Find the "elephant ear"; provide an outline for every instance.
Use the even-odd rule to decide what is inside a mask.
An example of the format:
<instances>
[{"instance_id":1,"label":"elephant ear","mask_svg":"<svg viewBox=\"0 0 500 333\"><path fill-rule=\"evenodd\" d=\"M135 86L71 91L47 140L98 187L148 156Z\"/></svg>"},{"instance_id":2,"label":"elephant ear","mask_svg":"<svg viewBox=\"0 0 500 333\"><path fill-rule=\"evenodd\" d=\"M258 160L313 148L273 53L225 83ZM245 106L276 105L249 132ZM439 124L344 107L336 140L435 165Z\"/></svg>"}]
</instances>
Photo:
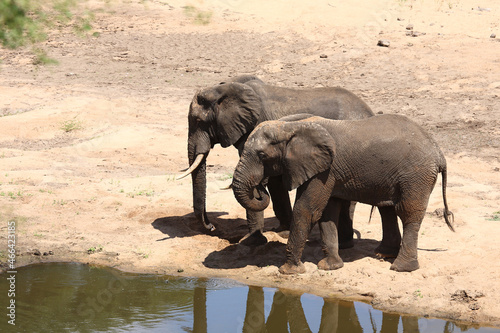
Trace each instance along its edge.
<instances>
[{"instance_id":1,"label":"elephant ear","mask_svg":"<svg viewBox=\"0 0 500 333\"><path fill-rule=\"evenodd\" d=\"M283 178L285 183L290 191L298 187L317 174L330 168L335 154L335 144L331 135L320 125L313 122L300 121L298 122L291 122L285 125L291 128L292 134L285 148L284 169L284 173Z\"/></svg>"},{"instance_id":2,"label":"elephant ear","mask_svg":"<svg viewBox=\"0 0 500 333\"><path fill-rule=\"evenodd\" d=\"M216 129L218 140L222 147L227 147L234 144L243 136L250 133L254 129L257 124L263 108L262 100L252 88L245 84L234 82L218 86L216 89L220 93L220 97L215 105Z\"/></svg>"}]
</instances>

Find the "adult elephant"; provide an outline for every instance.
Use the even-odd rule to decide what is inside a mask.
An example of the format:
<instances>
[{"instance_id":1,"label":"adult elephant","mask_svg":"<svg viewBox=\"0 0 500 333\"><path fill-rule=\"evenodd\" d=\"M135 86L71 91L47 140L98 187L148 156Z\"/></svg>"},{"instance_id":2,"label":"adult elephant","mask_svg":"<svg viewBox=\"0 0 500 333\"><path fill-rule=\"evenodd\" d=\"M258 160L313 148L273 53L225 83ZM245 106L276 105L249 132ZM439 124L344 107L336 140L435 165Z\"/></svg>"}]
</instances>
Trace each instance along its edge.
<instances>
[{"instance_id":1,"label":"adult elephant","mask_svg":"<svg viewBox=\"0 0 500 333\"><path fill-rule=\"evenodd\" d=\"M286 118L287 121L272 121L261 124L249 136L234 174L232 186L236 198L245 209L261 212L269 203L269 196L261 185L263 178L282 176L288 191L297 188L296 200L293 210L293 218L286 250L286 263L279 269L283 274L301 273L305 271L301 258L308 235L314 223L319 221L322 244L326 257L317 264L320 269L338 269L344 264L338 254L337 227L339 220L340 201L351 200L379 207L382 216L383 238L380 246L375 250L380 253L399 251L390 269L398 271L411 271L418 269L417 248L418 232L426 211L429 198L439 174L441 172L445 222L453 231L446 199L447 167L445 158L434 140L418 125L404 116L396 115L382 115L360 120L350 120L338 121L315 117L296 120L307 116L298 115ZM403 227L403 236L401 241L396 217L401 219Z\"/></svg>"},{"instance_id":2,"label":"adult elephant","mask_svg":"<svg viewBox=\"0 0 500 333\"><path fill-rule=\"evenodd\" d=\"M374 115L369 106L354 94L342 88L291 89L269 85L252 75L238 76L230 81L198 91L194 96L189 109L188 155L190 168L177 179L192 174L194 213L199 222L207 229L212 231L216 229L208 219L206 209L206 159L212 147L218 143L223 147L235 146L241 152L248 136L259 123L270 120L275 120L285 116L300 113L308 113L332 119L360 119L370 117ZM292 212L288 193L280 177L270 177L267 184L273 203L274 212L280 223L280 229L288 230ZM266 243L266 239L260 232L264 224L263 212L247 211L247 220L249 227L249 235L255 236L248 239L248 244ZM348 220L345 224L346 229L339 230L343 248L352 246L352 216L348 202L342 210L342 218Z\"/></svg>"}]
</instances>

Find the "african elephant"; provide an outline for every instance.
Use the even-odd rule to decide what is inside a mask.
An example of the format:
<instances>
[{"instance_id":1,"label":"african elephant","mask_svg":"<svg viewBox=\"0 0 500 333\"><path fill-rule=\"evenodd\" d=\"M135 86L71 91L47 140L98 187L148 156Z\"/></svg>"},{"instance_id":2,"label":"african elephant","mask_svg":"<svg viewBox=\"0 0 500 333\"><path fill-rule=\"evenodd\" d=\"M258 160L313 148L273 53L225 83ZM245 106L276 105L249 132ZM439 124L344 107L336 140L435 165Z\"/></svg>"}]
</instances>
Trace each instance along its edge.
<instances>
[{"instance_id":1,"label":"african elephant","mask_svg":"<svg viewBox=\"0 0 500 333\"><path fill-rule=\"evenodd\" d=\"M288 191L297 188L290 234L286 248L286 262L279 270L285 274L305 272L301 257L308 235L314 223L319 221L322 247L326 255L318 264L319 269L339 269L343 263L338 253L337 228L339 221L339 201L351 200L379 207L382 217L383 239L376 251L383 254L398 249L399 253L391 266L392 271L412 271L418 269L417 249L418 231L425 214L429 197L439 174L441 172L445 222L453 231L446 199L447 167L445 158L434 140L417 124L402 115L382 115L359 120L329 120L323 118L297 115L284 119L288 121L269 121L258 125L247 140L234 174L232 186L236 199L247 210L262 211L269 203L269 195L261 185L263 178L281 176ZM397 223L397 216L401 219L403 226L402 241Z\"/></svg>"},{"instance_id":2,"label":"african elephant","mask_svg":"<svg viewBox=\"0 0 500 333\"><path fill-rule=\"evenodd\" d=\"M191 103L188 116L189 125L188 140L188 149L189 169L177 179L192 174L193 204L195 216L207 229L212 231L216 229L208 219L206 211L206 159L212 147L218 143L223 147L234 146L241 152L249 134L260 122L279 119L284 116L304 112L333 119L358 119L370 117L374 115L366 103L349 91L339 88L292 89L268 85L253 75L244 75L218 85L201 90L195 94ZM280 222L280 228L288 230L292 212L289 196L280 179L271 177L267 185L272 199L275 213ZM248 235L263 228L264 222L263 212L247 211L247 219L250 231ZM349 213L349 202L342 208L342 219L348 219L345 235L346 244L352 243L352 217ZM258 243L267 241L261 234Z\"/></svg>"}]
</instances>

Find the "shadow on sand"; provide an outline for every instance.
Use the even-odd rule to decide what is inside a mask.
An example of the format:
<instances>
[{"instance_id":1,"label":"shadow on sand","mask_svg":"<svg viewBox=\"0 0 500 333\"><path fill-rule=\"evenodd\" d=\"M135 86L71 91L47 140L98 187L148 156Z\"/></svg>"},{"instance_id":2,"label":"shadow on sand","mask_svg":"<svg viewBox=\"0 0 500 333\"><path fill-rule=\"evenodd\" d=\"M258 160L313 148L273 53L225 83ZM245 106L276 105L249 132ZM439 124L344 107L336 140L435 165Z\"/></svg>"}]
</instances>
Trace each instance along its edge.
<instances>
[{"instance_id":1,"label":"shadow on sand","mask_svg":"<svg viewBox=\"0 0 500 333\"><path fill-rule=\"evenodd\" d=\"M203 263L205 267L217 269L229 269L242 268L251 265L259 267L274 266L279 267L284 264L286 257L286 244L279 240L280 237L275 232L269 232L265 234L267 238L272 240L265 244L253 248L238 244L232 244L221 250L210 253L205 259ZM339 253L344 262L352 262L367 257L375 257L374 249L378 246L379 242L371 239L355 239L355 244L353 248L342 250ZM306 244L303 252L302 261L317 264L324 256L321 245L318 228L315 227Z\"/></svg>"},{"instance_id":2,"label":"shadow on sand","mask_svg":"<svg viewBox=\"0 0 500 333\"><path fill-rule=\"evenodd\" d=\"M266 244L253 247L246 246L238 243L248 232L248 227L245 219L237 218L222 218L228 213L224 212L212 212L207 214L210 220L216 227L216 231L210 232L200 225L193 213L180 216L171 216L159 218L152 222L152 226L166 236L155 241L162 241L178 237L192 237L198 235L206 235L229 241L230 245L220 250L214 251L207 256L203 262L205 267L216 269L233 269L242 268L250 265L260 267L273 266L280 267L285 261L286 240L271 230L279 226L277 218L266 218L264 233L268 240ZM344 262L352 262L367 257L375 257L374 250L380 242L372 239L363 239L357 230L353 248L340 250L340 256ZM324 256L321 247L319 229L316 224L310 235L303 252L302 261L317 264Z\"/></svg>"},{"instance_id":3,"label":"shadow on sand","mask_svg":"<svg viewBox=\"0 0 500 333\"><path fill-rule=\"evenodd\" d=\"M220 218L229 214L226 212L212 212L207 214L209 219L216 227L216 230L212 232L204 228L196 219L194 213L190 213L183 216L171 216L159 218L152 222L152 226L156 229L160 231L167 236L155 241L161 241L177 237L190 237L201 234L220 238L228 241L232 244L237 243L248 233L248 227L245 219L237 218ZM278 227L279 223L276 218L266 218L264 222L265 227L264 231L268 231Z\"/></svg>"}]
</instances>

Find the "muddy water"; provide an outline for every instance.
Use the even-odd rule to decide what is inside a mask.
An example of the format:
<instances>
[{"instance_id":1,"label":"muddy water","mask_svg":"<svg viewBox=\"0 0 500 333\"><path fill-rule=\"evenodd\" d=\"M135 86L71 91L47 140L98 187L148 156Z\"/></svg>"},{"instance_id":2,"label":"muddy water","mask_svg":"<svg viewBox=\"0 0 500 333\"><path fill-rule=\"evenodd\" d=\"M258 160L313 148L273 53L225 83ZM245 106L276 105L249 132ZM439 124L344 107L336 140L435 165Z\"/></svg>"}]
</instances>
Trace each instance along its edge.
<instances>
[{"instance_id":1,"label":"muddy water","mask_svg":"<svg viewBox=\"0 0 500 333\"><path fill-rule=\"evenodd\" d=\"M293 294L270 288L250 287L229 280L213 279L194 279L147 275L125 274L113 269L77 264L53 263L19 268L15 274L15 284L8 273L0 274L0 306L2 314L0 321L0 332L206 332L266 332L307 332L474 332L499 332L488 328L473 329L446 321L383 313L365 304L322 298L307 294ZM11 300L15 300L14 321L12 314Z\"/></svg>"}]
</instances>

